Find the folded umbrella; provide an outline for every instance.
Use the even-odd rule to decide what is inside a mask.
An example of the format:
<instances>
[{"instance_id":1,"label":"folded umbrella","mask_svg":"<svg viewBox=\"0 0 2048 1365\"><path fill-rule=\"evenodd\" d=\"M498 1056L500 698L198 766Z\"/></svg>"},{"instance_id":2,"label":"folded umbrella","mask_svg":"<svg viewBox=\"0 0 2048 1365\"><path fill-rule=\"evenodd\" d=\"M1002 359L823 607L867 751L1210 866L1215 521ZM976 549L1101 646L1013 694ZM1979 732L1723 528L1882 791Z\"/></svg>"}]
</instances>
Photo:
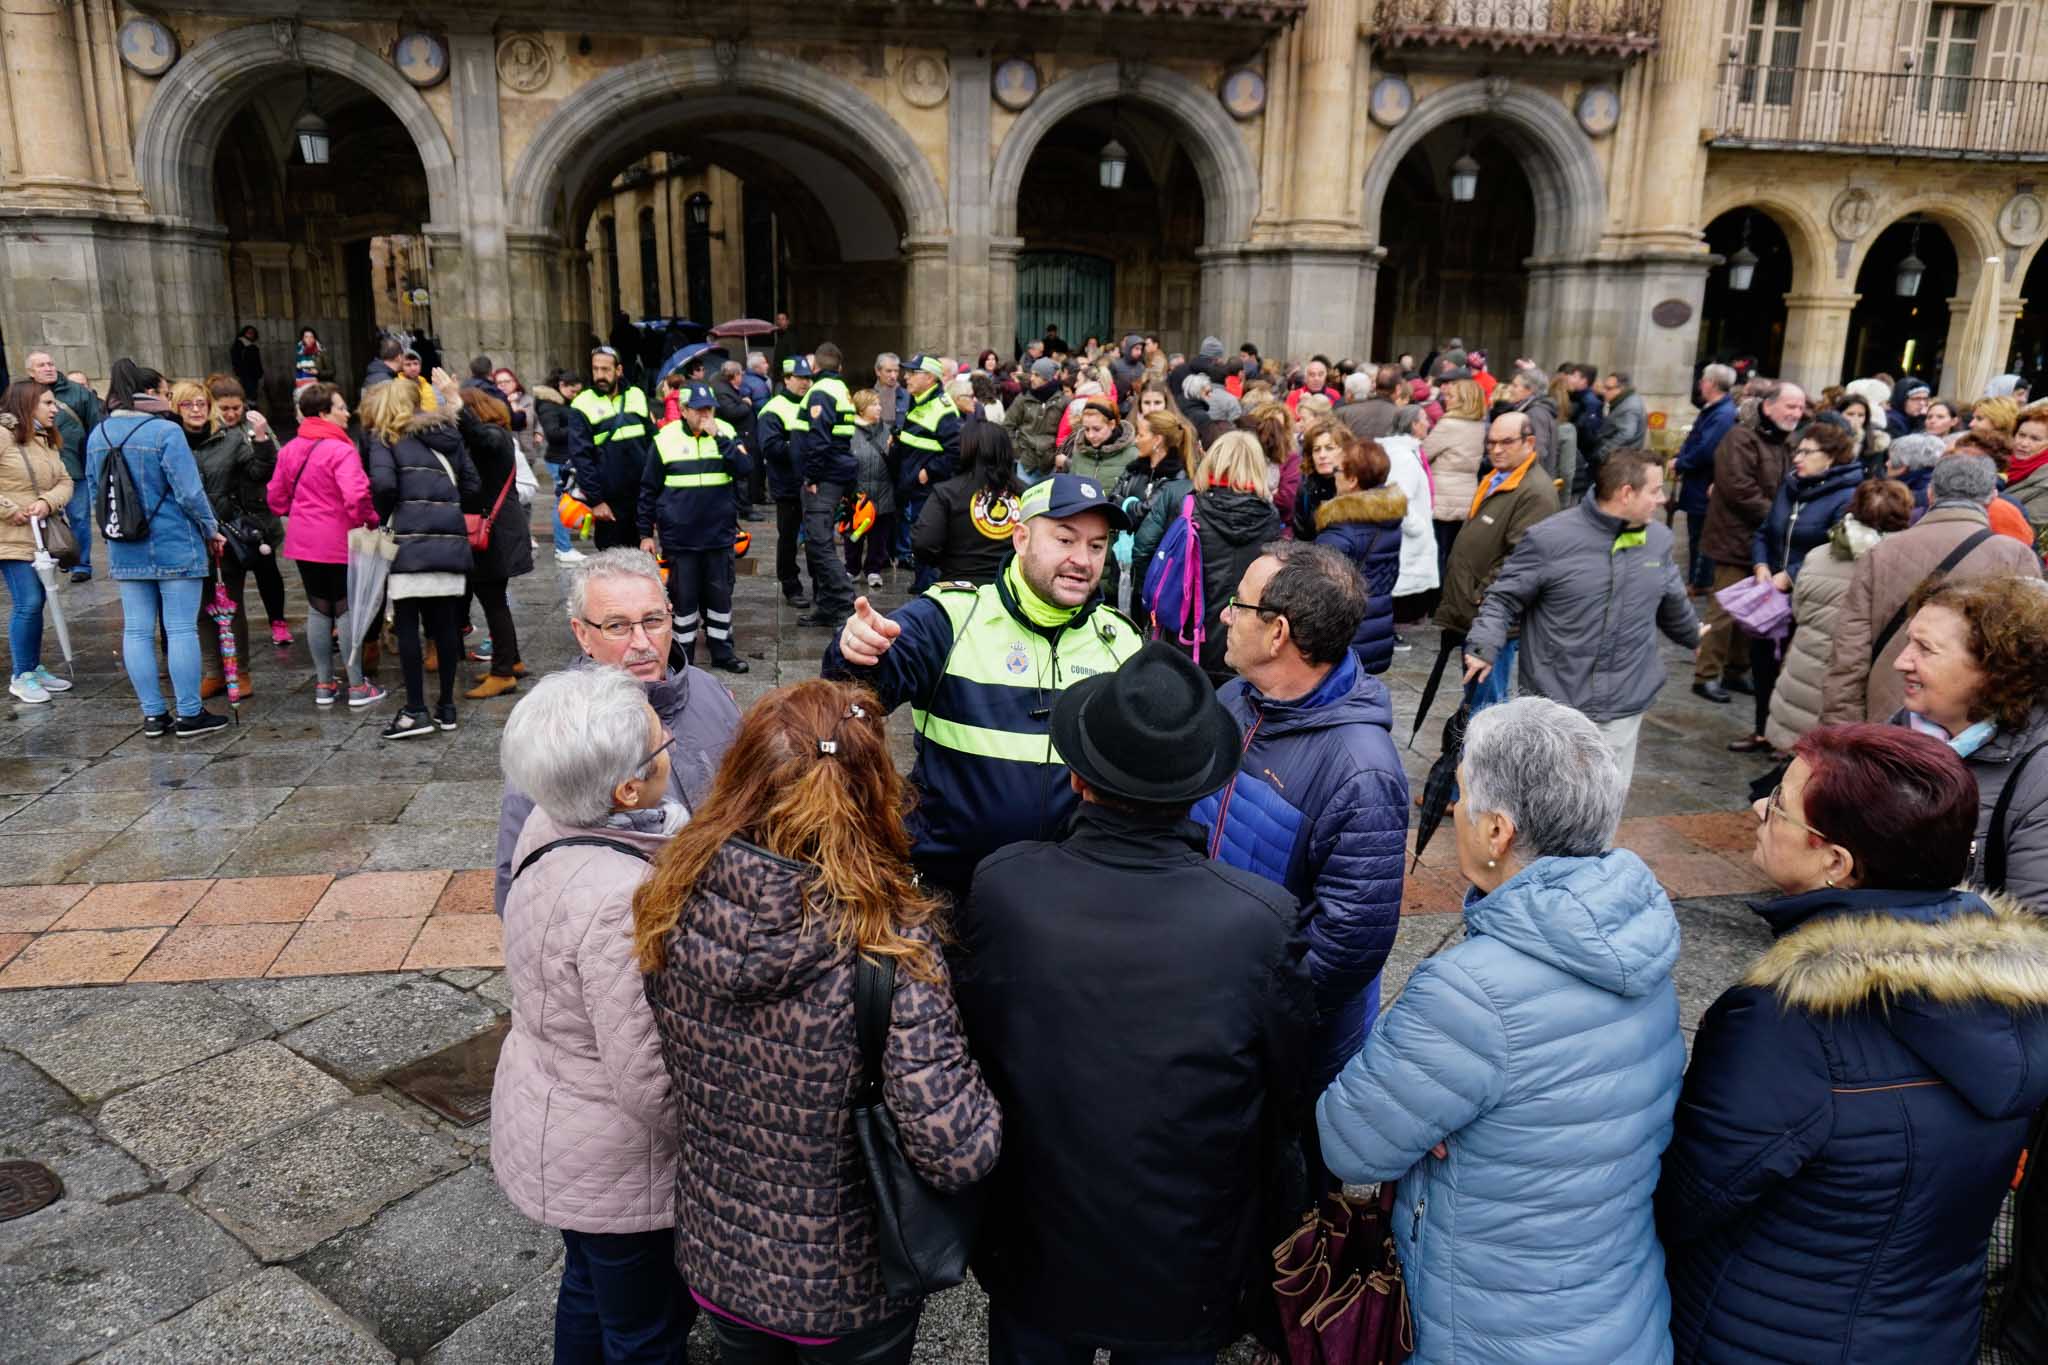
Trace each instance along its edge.
<instances>
[{"instance_id":1,"label":"folded umbrella","mask_svg":"<svg viewBox=\"0 0 2048 1365\"><path fill-rule=\"evenodd\" d=\"M239 672L238 649L234 631L235 605L222 582L217 580L206 613L214 619L219 637L219 650L228 700L231 706L238 706L243 698L244 692Z\"/></svg>"},{"instance_id":2,"label":"folded umbrella","mask_svg":"<svg viewBox=\"0 0 2048 1365\"><path fill-rule=\"evenodd\" d=\"M1420 801L1416 830L1415 866L1419 867L1421 854L1440 825L1457 792L1457 770L1461 757L1466 728L1470 718L1469 704L1462 704L1446 722L1442 734L1442 748L1425 779Z\"/></svg>"},{"instance_id":3,"label":"folded umbrella","mask_svg":"<svg viewBox=\"0 0 2048 1365\"><path fill-rule=\"evenodd\" d=\"M1439 652L1425 686L1414 720L1409 747L1413 748L1415 738L1434 701L1448 662L1453 652L1461 649L1465 638L1464 634L1446 629L1440 633Z\"/></svg>"},{"instance_id":4,"label":"folded umbrella","mask_svg":"<svg viewBox=\"0 0 2048 1365\"><path fill-rule=\"evenodd\" d=\"M36 550L32 561L34 570L45 591L45 607L48 618L55 629L68 676L73 672L74 652L65 615L58 596L59 572L55 559L48 551L43 541L41 525L35 518L30 522L35 538Z\"/></svg>"},{"instance_id":5,"label":"folded umbrella","mask_svg":"<svg viewBox=\"0 0 2048 1365\"><path fill-rule=\"evenodd\" d=\"M397 551L396 539L384 528L360 527L350 531L348 539L347 606L351 622L350 639L345 642L348 650L347 663L352 666L356 663L371 620L381 609L385 589Z\"/></svg>"}]
</instances>

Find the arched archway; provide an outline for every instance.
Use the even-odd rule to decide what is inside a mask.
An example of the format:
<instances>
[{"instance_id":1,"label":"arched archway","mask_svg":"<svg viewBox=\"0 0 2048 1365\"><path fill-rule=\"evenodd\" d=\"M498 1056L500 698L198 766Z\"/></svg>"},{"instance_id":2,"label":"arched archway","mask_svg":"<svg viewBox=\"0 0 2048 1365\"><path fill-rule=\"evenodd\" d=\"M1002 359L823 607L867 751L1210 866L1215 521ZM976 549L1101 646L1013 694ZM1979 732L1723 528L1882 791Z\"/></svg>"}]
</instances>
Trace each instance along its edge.
<instances>
[{"instance_id":1,"label":"arched archway","mask_svg":"<svg viewBox=\"0 0 2048 1365\"><path fill-rule=\"evenodd\" d=\"M2007 352L2006 371L2021 374L2031 382L2033 394L2048 396L2048 242L2033 247L2029 258L2020 262L2014 276L2020 281L2021 310L2015 319L2012 340Z\"/></svg>"},{"instance_id":2,"label":"arched archway","mask_svg":"<svg viewBox=\"0 0 2048 1365\"><path fill-rule=\"evenodd\" d=\"M1951 300L1957 300L1959 312L1970 305L1961 278L1968 249L1959 250L1945 224L1929 216L1907 214L1871 234L1854 277L1859 298L1851 314L1842 365L1844 380L1883 371L1897 376L1918 375L1939 387L1951 330ZM1900 265L1911 254L1925 267L1912 294L1900 293ZM1981 268L1981 256L1969 272L1972 287Z\"/></svg>"},{"instance_id":3,"label":"arched archway","mask_svg":"<svg viewBox=\"0 0 2048 1365\"><path fill-rule=\"evenodd\" d=\"M1707 274L1695 366L1753 356L1759 362L1755 374L1782 375L1788 314L1787 297L1795 292L1799 273L1798 254L1776 214L1756 205L1742 205L1710 217L1704 235L1708 248L1724 260ZM1745 248L1754 258L1745 288L1737 289L1735 256Z\"/></svg>"}]
</instances>

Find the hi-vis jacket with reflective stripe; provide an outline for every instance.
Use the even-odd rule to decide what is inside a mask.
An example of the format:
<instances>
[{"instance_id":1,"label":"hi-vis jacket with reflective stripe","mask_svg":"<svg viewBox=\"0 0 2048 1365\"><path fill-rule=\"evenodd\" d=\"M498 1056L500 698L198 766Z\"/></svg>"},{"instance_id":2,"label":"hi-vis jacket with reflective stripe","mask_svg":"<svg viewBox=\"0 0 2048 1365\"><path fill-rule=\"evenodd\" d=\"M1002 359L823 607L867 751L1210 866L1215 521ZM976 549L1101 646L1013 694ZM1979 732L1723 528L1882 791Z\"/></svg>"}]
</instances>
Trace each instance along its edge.
<instances>
[{"instance_id":1,"label":"hi-vis jacket with reflective stripe","mask_svg":"<svg viewBox=\"0 0 2048 1365\"><path fill-rule=\"evenodd\" d=\"M1041 628L1025 619L1003 575L989 585L940 584L892 615L903 631L874 668L859 668L844 660L835 637L824 658L824 677L855 679L875 689L885 709L911 704L917 737L912 781L921 798L911 817L914 859L927 877L948 889L963 892L979 859L1011 842L1058 839L1077 804L1063 763L1049 740L1049 714L1061 690L1080 679L1113 670L1142 646L1144 636L1131 620L1096 598L1063 627Z\"/></svg>"},{"instance_id":2,"label":"hi-vis jacket with reflective stripe","mask_svg":"<svg viewBox=\"0 0 2048 1365\"><path fill-rule=\"evenodd\" d=\"M757 458L764 460L771 497L779 499L800 497L802 484L797 463L798 443L807 438L808 420L801 397L785 388L779 390L761 408L756 419Z\"/></svg>"},{"instance_id":3,"label":"hi-vis jacket with reflective stripe","mask_svg":"<svg viewBox=\"0 0 2048 1365\"><path fill-rule=\"evenodd\" d=\"M846 385L838 373L825 373L816 377L804 400L808 421L807 433L796 443L799 467L805 483L829 482L849 486L857 481L857 465L850 446L856 414Z\"/></svg>"},{"instance_id":4,"label":"hi-vis jacket with reflective stripe","mask_svg":"<svg viewBox=\"0 0 2048 1365\"><path fill-rule=\"evenodd\" d=\"M618 515L634 505L645 463L649 456L654 427L643 391L634 387L606 397L585 386L569 406L584 417L591 431L591 448L586 452L571 453L577 481L589 503L607 502Z\"/></svg>"},{"instance_id":5,"label":"hi-vis jacket with reflective stripe","mask_svg":"<svg viewBox=\"0 0 2048 1365\"><path fill-rule=\"evenodd\" d=\"M732 483L751 474L751 462L742 444L723 433L694 437L682 420L660 429L644 469L638 500L638 523L644 533L656 536L665 550L685 551L729 548L734 542L737 525Z\"/></svg>"},{"instance_id":6,"label":"hi-vis jacket with reflective stripe","mask_svg":"<svg viewBox=\"0 0 2048 1365\"><path fill-rule=\"evenodd\" d=\"M921 468L928 473L926 490L957 473L960 451L961 417L956 403L946 395L943 385L935 383L907 410L902 426L894 436L891 457L900 490L914 496L918 487L917 474Z\"/></svg>"}]
</instances>

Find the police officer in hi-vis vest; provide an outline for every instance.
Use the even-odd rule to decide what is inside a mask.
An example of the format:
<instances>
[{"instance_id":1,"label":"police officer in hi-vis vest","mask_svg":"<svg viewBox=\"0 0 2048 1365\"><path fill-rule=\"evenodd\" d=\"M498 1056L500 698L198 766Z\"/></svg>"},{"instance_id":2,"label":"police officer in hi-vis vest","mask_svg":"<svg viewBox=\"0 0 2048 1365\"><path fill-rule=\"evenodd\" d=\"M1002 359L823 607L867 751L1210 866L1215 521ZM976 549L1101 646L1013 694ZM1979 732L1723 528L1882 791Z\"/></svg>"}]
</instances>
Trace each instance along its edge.
<instances>
[{"instance_id":1,"label":"police officer in hi-vis vest","mask_svg":"<svg viewBox=\"0 0 2048 1365\"><path fill-rule=\"evenodd\" d=\"M961 415L958 406L946 392L943 366L938 357L918 354L905 365L905 383L911 402L893 439L890 458L896 472L898 501L905 523L913 526L933 487L957 473L960 456ZM912 593L924 592L936 579L936 567L919 563L912 583Z\"/></svg>"},{"instance_id":2,"label":"police officer in hi-vis vest","mask_svg":"<svg viewBox=\"0 0 2048 1365\"><path fill-rule=\"evenodd\" d=\"M854 589L838 547L835 527L840 500L856 491L858 466L851 447L855 413L841 370L844 357L836 344L828 341L815 348L815 375L805 400L807 429L794 443L803 480L803 522L806 558L814 599L813 611L799 618L799 625L839 628L854 609Z\"/></svg>"},{"instance_id":3,"label":"police officer in hi-vis vest","mask_svg":"<svg viewBox=\"0 0 2048 1365\"><path fill-rule=\"evenodd\" d=\"M669 591L674 613L674 642L691 662L700 626L709 641L712 666L734 673L749 672L749 664L736 652L731 635L737 513L732 484L750 474L751 461L741 444L717 431L716 400L708 384L690 383L682 396L682 419L658 431L644 471L637 506L643 549L668 560Z\"/></svg>"},{"instance_id":4,"label":"police officer in hi-vis vest","mask_svg":"<svg viewBox=\"0 0 2048 1365\"><path fill-rule=\"evenodd\" d=\"M640 539L633 521L643 470L650 455L654 428L644 392L626 384L619 355L609 346L600 346L590 354L591 384L577 393L570 407L585 418L590 431L590 448L571 450L572 469L585 500L592 508L596 549L634 546Z\"/></svg>"},{"instance_id":5,"label":"police officer in hi-vis vest","mask_svg":"<svg viewBox=\"0 0 2048 1365\"><path fill-rule=\"evenodd\" d=\"M756 418L757 458L765 465L768 491L775 504L777 529L776 572L787 605L801 610L810 606L799 575L798 554L802 516L803 483L796 455L796 445L809 428L803 401L812 381L812 371L804 356L782 359L783 386L760 409Z\"/></svg>"},{"instance_id":6,"label":"police officer in hi-vis vest","mask_svg":"<svg viewBox=\"0 0 2048 1365\"><path fill-rule=\"evenodd\" d=\"M1097 595L1113 533L1129 529L1128 519L1094 480L1060 473L1025 491L1012 537L1013 552L994 584L940 583L890 616L879 615L864 596L825 654L823 676L854 679L874 689L886 710L908 702L913 709L917 756L911 779L921 798L912 814L913 858L927 881L962 899L981 858L1014 841L1057 839L1079 801L1050 738L1048 720L1060 691L1082 678L1113 671L1145 643L1140 628Z\"/></svg>"}]
</instances>

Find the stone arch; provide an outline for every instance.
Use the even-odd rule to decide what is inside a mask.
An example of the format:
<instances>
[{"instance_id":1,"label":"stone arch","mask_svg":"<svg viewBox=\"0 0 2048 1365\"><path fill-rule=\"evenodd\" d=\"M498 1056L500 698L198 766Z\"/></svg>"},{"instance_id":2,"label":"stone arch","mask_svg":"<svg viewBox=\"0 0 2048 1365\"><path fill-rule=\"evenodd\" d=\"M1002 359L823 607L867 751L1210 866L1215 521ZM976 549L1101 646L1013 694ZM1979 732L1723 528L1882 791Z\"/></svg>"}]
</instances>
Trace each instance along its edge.
<instances>
[{"instance_id":1,"label":"stone arch","mask_svg":"<svg viewBox=\"0 0 2048 1365\"><path fill-rule=\"evenodd\" d=\"M209 226L218 222L213 200L213 165L222 135L249 92L280 73L309 68L339 76L363 88L389 108L409 132L425 169L432 222L453 225L457 212L454 154L443 127L419 92L380 55L349 38L313 26L298 28L296 58L280 46L268 23L233 28L204 41L185 54L158 85L143 116L135 147L136 174L152 210L160 217L190 226Z\"/></svg>"},{"instance_id":2,"label":"stone arch","mask_svg":"<svg viewBox=\"0 0 2048 1365\"><path fill-rule=\"evenodd\" d=\"M1945 229L1958 258L1957 298L1971 299L1987 257L2005 254L1995 226L1965 199L1925 193L1896 202L1882 202L1883 221L1876 223L1857 241L1841 277L1853 286L1873 245L1886 229L1916 213Z\"/></svg>"},{"instance_id":3,"label":"stone arch","mask_svg":"<svg viewBox=\"0 0 2048 1365\"><path fill-rule=\"evenodd\" d=\"M1702 207L1700 220L1703 225L1710 224L1726 213L1747 207L1768 216L1786 237L1793 255L1792 295L1823 289L1834 274L1830 244L1832 235L1799 199L1769 190L1731 189L1711 197Z\"/></svg>"},{"instance_id":4,"label":"stone arch","mask_svg":"<svg viewBox=\"0 0 2048 1365\"><path fill-rule=\"evenodd\" d=\"M1538 89L1509 81L1502 90L1495 80L1465 82L1430 94L1384 139L1369 166L1364 181L1363 226L1373 241L1378 242L1386 197L1400 163L1434 130L1462 118L1487 118L1523 156L1523 168L1535 199L1536 225L1534 255L1540 259L1590 255L1598 249L1606 215L1605 182L1589 141L1563 103Z\"/></svg>"},{"instance_id":5,"label":"stone arch","mask_svg":"<svg viewBox=\"0 0 2048 1365\"><path fill-rule=\"evenodd\" d=\"M1190 138L1188 146L1204 195L1204 246L1240 244L1248 238L1259 195L1257 170L1241 133L1212 92L1184 76L1161 67L1140 64L1127 80L1128 67L1106 63L1064 76L1049 85L1018 118L1002 142L992 167L991 204L995 237L1016 237L1019 193L1027 166L1041 139L1066 116L1091 105L1117 100L1143 104L1161 113Z\"/></svg>"},{"instance_id":6,"label":"stone arch","mask_svg":"<svg viewBox=\"0 0 2048 1365\"><path fill-rule=\"evenodd\" d=\"M911 236L942 235L949 224L945 197L928 162L909 135L881 105L849 83L816 67L773 52L742 48L729 67L721 67L710 48L697 48L654 55L585 83L546 118L521 155L508 182L507 205L511 222L529 230L569 232L563 193L584 153L616 124L654 106L684 98L749 93L771 98L820 122L820 138L867 153L875 170L897 195Z\"/></svg>"}]
</instances>

